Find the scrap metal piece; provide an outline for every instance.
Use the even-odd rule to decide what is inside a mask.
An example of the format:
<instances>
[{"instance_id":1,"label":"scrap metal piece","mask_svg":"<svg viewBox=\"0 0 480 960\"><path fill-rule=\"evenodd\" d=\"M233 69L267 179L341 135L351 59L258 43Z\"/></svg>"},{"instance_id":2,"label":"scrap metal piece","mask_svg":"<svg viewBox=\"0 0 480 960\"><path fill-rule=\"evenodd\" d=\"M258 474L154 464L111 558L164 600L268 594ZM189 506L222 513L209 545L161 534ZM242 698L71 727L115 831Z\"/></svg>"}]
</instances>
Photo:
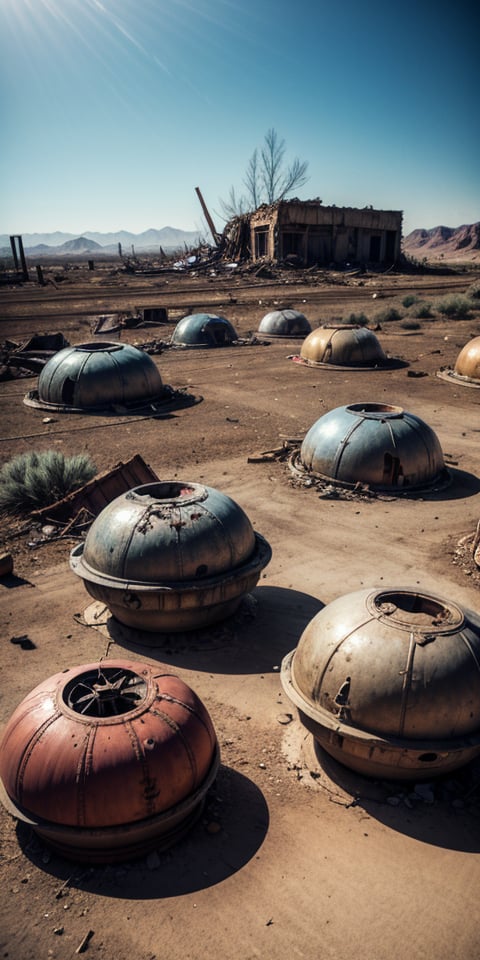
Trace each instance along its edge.
<instances>
[{"instance_id":1,"label":"scrap metal piece","mask_svg":"<svg viewBox=\"0 0 480 960\"><path fill-rule=\"evenodd\" d=\"M480 617L457 604L426 592L400 588L369 588L340 597L327 605L307 625L296 648L282 662L281 678L286 693L298 709L301 721L325 750L340 762L362 774L399 779L424 779L456 769L480 754Z\"/></svg>"}]
</instances>

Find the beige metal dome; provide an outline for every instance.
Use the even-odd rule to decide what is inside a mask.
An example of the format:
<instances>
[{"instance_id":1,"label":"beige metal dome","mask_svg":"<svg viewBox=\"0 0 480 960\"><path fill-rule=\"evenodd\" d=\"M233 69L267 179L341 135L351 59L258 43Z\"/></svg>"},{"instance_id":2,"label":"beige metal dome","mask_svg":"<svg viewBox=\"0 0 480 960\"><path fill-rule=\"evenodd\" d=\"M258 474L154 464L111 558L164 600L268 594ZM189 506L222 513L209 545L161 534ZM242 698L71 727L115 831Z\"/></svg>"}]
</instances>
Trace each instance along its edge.
<instances>
[{"instance_id":1,"label":"beige metal dome","mask_svg":"<svg viewBox=\"0 0 480 960\"><path fill-rule=\"evenodd\" d=\"M480 754L480 617L456 604L431 594L409 589L366 589L340 597L321 610L306 627L295 650L288 654L282 665L282 680L285 691L298 708L301 720L324 749L342 763L365 775L423 779L455 769Z\"/></svg>"},{"instance_id":2,"label":"beige metal dome","mask_svg":"<svg viewBox=\"0 0 480 960\"><path fill-rule=\"evenodd\" d=\"M300 357L309 364L332 365L344 367L368 368L387 365L388 360L377 338L373 332L359 325L336 324L326 324L312 331L303 342Z\"/></svg>"},{"instance_id":3,"label":"beige metal dome","mask_svg":"<svg viewBox=\"0 0 480 960\"><path fill-rule=\"evenodd\" d=\"M458 355L453 371L451 370L440 371L438 374L442 379L453 380L458 384L473 387L480 387L480 335L469 341L462 349Z\"/></svg>"}]
</instances>

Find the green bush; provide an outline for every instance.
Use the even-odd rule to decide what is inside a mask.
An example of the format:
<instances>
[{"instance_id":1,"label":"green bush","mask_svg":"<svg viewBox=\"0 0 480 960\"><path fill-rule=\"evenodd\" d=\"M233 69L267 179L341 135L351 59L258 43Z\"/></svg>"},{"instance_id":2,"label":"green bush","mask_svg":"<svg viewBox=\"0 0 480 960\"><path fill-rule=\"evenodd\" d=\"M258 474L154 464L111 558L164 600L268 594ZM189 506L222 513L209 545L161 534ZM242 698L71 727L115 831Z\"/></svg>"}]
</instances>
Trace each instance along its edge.
<instances>
[{"instance_id":1,"label":"green bush","mask_svg":"<svg viewBox=\"0 0 480 960\"><path fill-rule=\"evenodd\" d=\"M400 325L402 329L409 330L416 330L421 329L421 325L418 321L414 320L403 320Z\"/></svg>"},{"instance_id":2,"label":"green bush","mask_svg":"<svg viewBox=\"0 0 480 960\"><path fill-rule=\"evenodd\" d=\"M424 319L431 318L433 315L430 304L424 301L420 301L416 306L413 314L416 318L420 319Z\"/></svg>"},{"instance_id":3,"label":"green bush","mask_svg":"<svg viewBox=\"0 0 480 960\"><path fill-rule=\"evenodd\" d=\"M469 319L471 316L472 303L467 297L459 295L451 295L435 303L435 307L437 312L450 319Z\"/></svg>"},{"instance_id":4,"label":"green bush","mask_svg":"<svg viewBox=\"0 0 480 960\"><path fill-rule=\"evenodd\" d=\"M402 319L402 314L394 307L388 307L381 311L376 314L373 319L379 323L386 323L391 322L398 321Z\"/></svg>"},{"instance_id":5,"label":"green bush","mask_svg":"<svg viewBox=\"0 0 480 960\"><path fill-rule=\"evenodd\" d=\"M467 288L466 295L472 300L480 300L480 281L476 281Z\"/></svg>"},{"instance_id":6,"label":"green bush","mask_svg":"<svg viewBox=\"0 0 480 960\"><path fill-rule=\"evenodd\" d=\"M418 300L418 296L410 294L405 296L402 301L402 305L406 308L408 308L414 305Z\"/></svg>"},{"instance_id":7,"label":"green bush","mask_svg":"<svg viewBox=\"0 0 480 960\"><path fill-rule=\"evenodd\" d=\"M343 322L353 325L365 326L369 323L368 319L364 313L357 314L351 313Z\"/></svg>"},{"instance_id":8,"label":"green bush","mask_svg":"<svg viewBox=\"0 0 480 960\"><path fill-rule=\"evenodd\" d=\"M4 465L0 470L0 510L16 513L23 513L49 505L89 481L96 474L96 467L87 455L81 454L67 457L55 450L49 450L38 453L32 452L18 455Z\"/></svg>"}]
</instances>

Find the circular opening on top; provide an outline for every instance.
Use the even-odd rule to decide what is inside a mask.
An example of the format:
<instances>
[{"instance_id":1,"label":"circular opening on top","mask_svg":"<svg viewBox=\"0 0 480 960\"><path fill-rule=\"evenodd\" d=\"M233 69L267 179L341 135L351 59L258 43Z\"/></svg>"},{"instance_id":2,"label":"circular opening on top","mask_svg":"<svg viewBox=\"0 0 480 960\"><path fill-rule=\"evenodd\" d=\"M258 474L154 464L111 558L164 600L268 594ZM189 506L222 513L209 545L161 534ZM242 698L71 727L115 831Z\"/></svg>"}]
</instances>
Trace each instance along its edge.
<instances>
[{"instance_id":1,"label":"circular opening on top","mask_svg":"<svg viewBox=\"0 0 480 960\"><path fill-rule=\"evenodd\" d=\"M125 669L99 666L95 669L76 676L63 689L62 696L66 705L77 714L88 717L101 718L114 717L128 713L135 709L145 700L147 691L147 684L144 679L132 671Z\"/></svg>"},{"instance_id":2,"label":"circular opening on top","mask_svg":"<svg viewBox=\"0 0 480 960\"><path fill-rule=\"evenodd\" d=\"M148 484L133 489L127 495L128 498L156 500L166 504L180 502L181 505L196 501L205 499L207 495L205 488L201 485L178 481L160 481L160 482Z\"/></svg>"},{"instance_id":3,"label":"circular opening on top","mask_svg":"<svg viewBox=\"0 0 480 960\"><path fill-rule=\"evenodd\" d=\"M403 408L399 406L386 404L367 402L369 403L359 403L348 405L345 410L349 413L371 419L383 419L399 417L403 415Z\"/></svg>"},{"instance_id":4,"label":"circular opening on top","mask_svg":"<svg viewBox=\"0 0 480 960\"><path fill-rule=\"evenodd\" d=\"M425 630L432 631L432 629L439 631L460 625L463 621L463 616L458 608L448 606L441 601L430 596L400 591L388 591L377 595L374 600L375 608L380 614L409 629Z\"/></svg>"},{"instance_id":5,"label":"circular opening on top","mask_svg":"<svg viewBox=\"0 0 480 960\"><path fill-rule=\"evenodd\" d=\"M77 352L112 352L122 350L124 345L110 342L90 342L79 345L74 348Z\"/></svg>"}]
</instances>

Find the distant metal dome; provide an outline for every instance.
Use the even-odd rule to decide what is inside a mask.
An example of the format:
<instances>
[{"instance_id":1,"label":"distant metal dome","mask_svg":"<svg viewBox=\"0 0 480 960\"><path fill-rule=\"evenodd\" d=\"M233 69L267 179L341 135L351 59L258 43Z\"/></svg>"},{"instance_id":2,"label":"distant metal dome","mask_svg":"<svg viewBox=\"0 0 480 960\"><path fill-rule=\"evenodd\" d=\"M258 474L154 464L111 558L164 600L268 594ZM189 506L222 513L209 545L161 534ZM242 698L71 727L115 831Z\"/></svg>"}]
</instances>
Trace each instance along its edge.
<instances>
[{"instance_id":1,"label":"distant metal dome","mask_svg":"<svg viewBox=\"0 0 480 960\"><path fill-rule=\"evenodd\" d=\"M27 405L68 412L91 412L111 409L116 406L131 408L140 407L163 398L164 388L158 369L150 356L132 345L115 342L89 342L60 350L46 363L38 378L38 389L27 394L24 401Z\"/></svg>"},{"instance_id":2,"label":"distant metal dome","mask_svg":"<svg viewBox=\"0 0 480 960\"><path fill-rule=\"evenodd\" d=\"M472 387L480 387L480 336L472 339L463 347L458 355L455 365L454 370L446 370L438 372L438 376L447 380L454 380L457 384Z\"/></svg>"},{"instance_id":3,"label":"distant metal dome","mask_svg":"<svg viewBox=\"0 0 480 960\"><path fill-rule=\"evenodd\" d=\"M222 619L234 612L244 595L256 585L261 571L272 557L269 545L253 528L246 514L234 500L211 487L179 481L161 481L137 487L118 497L104 508L91 525L85 541L73 549L70 560L72 570L84 580L85 587L94 599L102 600L120 622L140 630L170 632L197 629Z\"/></svg>"},{"instance_id":4,"label":"distant metal dome","mask_svg":"<svg viewBox=\"0 0 480 960\"><path fill-rule=\"evenodd\" d=\"M361 590L341 597L324 607L307 625L296 648L283 660L281 678L286 693L298 708L301 720L325 750L342 763L363 774L404 779L423 779L455 769L480 754L480 618L475 614L439 597L415 590L390 588Z\"/></svg>"},{"instance_id":5,"label":"distant metal dome","mask_svg":"<svg viewBox=\"0 0 480 960\"><path fill-rule=\"evenodd\" d=\"M190 347L215 348L228 346L238 340L238 335L232 325L225 317L200 313L186 316L177 324L172 336L172 344L181 345Z\"/></svg>"},{"instance_id":6,"label":"distant metal dome","mask_svg":"<svg viewBox=\"0 0 480 960\"><path fill-rule=\"evenodd\" d=\"M433 430L418 417L405 411L401 407L380 403L367 402L338 407L321 416L308 431L302 443L299 456L294 463L294 469L330 482L348 485L364 484L375 490L403 492L447 482L448 477L439 440Z\"/></svg>"},{"instance_id":7,"label":"distant metal dome","mask_svg":"<svg viewBox=\"0 0 480 960\"><path fill-rule=\"evenodd\" d=\"M7 725L0 748L1 798L11 814L30 824L40 836L62 854L87 862L115 861L139 856L149 850L168 847L191 827L203 808L205 794L215 778L219 763L219 751L213 724L203 703L185 683L162 666L126 660L107 660L66 669L38 685L18 706Z\"/></svg>"},{"instance_id":8,"label":"distant metal dome","mask_svg":"<svg viewBox=\"0 0 480 960\"><path fill-rule=\"evenodd\" d=\"M301 350L301 358L311 364L330 365L336 365L344 367L359 367L357 368L384 366L387 362L387 358L377 338L373 332L359 325L345 325L325 324L311 332L303 342Z\"/></svg>"},{"instance_id":9,"label":"distant metal dome","mask_svg":"<svg viewBox=\"0 0 480 960\"><path fill-rule=\"evenodd\" d=\"M296 339L303 339L311 330L310 324L304 314L298 311L291 309L283 309L267 313L263 318L259 326L258 333L272 337Z\"/></svg>"}]
</instances>

